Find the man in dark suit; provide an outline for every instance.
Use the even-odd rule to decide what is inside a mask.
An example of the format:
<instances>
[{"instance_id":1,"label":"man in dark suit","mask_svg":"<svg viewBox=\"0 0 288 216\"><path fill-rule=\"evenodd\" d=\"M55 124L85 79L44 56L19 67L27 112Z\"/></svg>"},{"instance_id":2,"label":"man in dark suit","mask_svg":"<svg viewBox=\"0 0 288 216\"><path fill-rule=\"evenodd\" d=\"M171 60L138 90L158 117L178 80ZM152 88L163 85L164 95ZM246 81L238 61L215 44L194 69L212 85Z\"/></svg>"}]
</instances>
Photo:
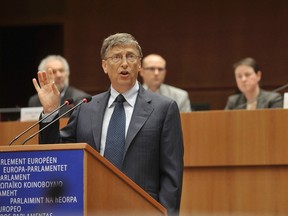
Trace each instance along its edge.
<instances>
[{"instance_id":1,"label":"man in dark suit","mask_svg":"<svg viewBox=\"0 0 288 216\"><path fill-rule=\"evenodd\" d=\"M107 74L111 82L111 85L108 91L95 95L90 103L83 104L75 109L70 118L66 127L59 131L59 121L41 132L39 140L40 143L60 143L86 142L99 152L104 156L108 142L106 138L110 119L115 106L114 100L120 93L125 97L124 107L126 118L125 140L124 151L121 163L119 169L146 191L156 200L166 207L169 215L178 215L180 206L183 172L183 140L179 108L174 100L145 90L137 80L138 74L141 68L141 62L142 54L141 47L132 35L125 33L117 33L106 38L103 42L101 51L102 65L105 74ZM33 79L33 83L42 102L44 115L51 112L56 108L60 101L59 92L56 86L53 82L53 74L50 69L48 73L41 71L38 72L38 77L39 85L36 79ZM39 124L42 129L48 122Z\"/></svg>"},{"instance_id":2,"label":"man in dark suit","mask_svg":"<svg viewBox=\"0 0 288 216\"><path fill-rule=\"evenodd\" d=\"M69 65L66 59L63 57L59 55L48 55L48 56L41 60L40 65L39 63L38 70L41 71L48 71L49 68L51 68L54 74L54 81L59 91L61 96L61 100L60 103L63 104L67 98L72 98L75 102L68 106L63 107L60 111L60 115L61 114L65 113L68 109L76 104L85 97L89 95L83 91L71 86L69 86L69 78L70 72ZM30 107L37 107L42 106L37 93L29 98L28 105ZM71 113L69 113L64 117L69 117Z\"/></svg>"}]
</instances>

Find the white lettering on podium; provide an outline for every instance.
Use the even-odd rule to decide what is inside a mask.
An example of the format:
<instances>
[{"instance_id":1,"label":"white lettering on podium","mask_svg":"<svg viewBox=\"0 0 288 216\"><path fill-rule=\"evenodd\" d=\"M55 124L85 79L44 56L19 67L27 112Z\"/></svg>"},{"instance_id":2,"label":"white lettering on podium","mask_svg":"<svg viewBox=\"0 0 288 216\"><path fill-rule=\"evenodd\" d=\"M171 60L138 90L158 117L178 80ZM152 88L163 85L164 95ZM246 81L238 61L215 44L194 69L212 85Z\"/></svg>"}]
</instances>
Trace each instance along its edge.
<instances>
[{"instance_id":1,"label":"white lettering on podium","mask_svg":"<svg viewBox=\"0 0 288 216\"><path fill-rule=\"evenodd\" d=\"M0 213L1 213L4 212L2 213L17 212L21 212L21 206L0 206Z\"/></svg>"},{"instance_id":2,"label":"white lettering on podium","mask_svg":"<svg viewBox=\"0 0 288 216\"><path fill-rule=\"evenodd\" d=\"M77 203L77 197L75 196L64 196L60 197L55 197L55 203Z\"/></svg>"},{"instance_id":3,"label":"white lettering on podium","mask_svg":"<svg viewBox=\"0 0 288 216\"><path fill-rule=\"evenodd\" d=\"M0 175L0 181L16 181L14 180L20 181L29 180L30 178L30 174L13 174L9 175L3 174L5 175Z\"/></svg>"},{"instance_id":4,"label":"white lettering on podium","mask_svg":"<svg viewBox=\"0 0 288 216\"><path fill-rule=\"evenodd\" d=\"M52 157L46 156L48 157L36 158L28 158L28 160L27 164L56 164L57 162L57 157Z\"/></svg>"},{"instance_id":5,"label":"white lettering on podium","mask_svg":"<svg viewBox=\"0 0 288 216\"><path fill-rule=\"evenodd\" d=\"M17 196L17 190L1 190L0 193L0 197L5 196Z\"/></svg>"},{"instance_id":6,"label":"white lettering on podium","mask_svg":"<svg viewBox=\"0 0 288 216\"><path fill-rule=\"evenodd\" d=\"M63 185L63 181L40 181L36 182L24 182L23 184L23 188L45 188L62 187Z\"/></svg>"},{"instance_id":7,"label":"white lettering on podium","mask_svg":"<svg viewBox=\"0 0 288 216\"><path fill-rule=\"evenodd\" d=\"M43 165L41 166L28 166L27 169L28 172L58 172L67 171L67 165Z\"/></svg>"},{"instance_id":8,"label":"white lettering on podium","mask_svg":"<svg viewBox=\"0 0 288 216\"><path fill-rule=\"evenodd\" d=\"M26 158L9 158L7 159L1 159L0 161L0 165L22 165L26 163Z\"/></svg>"},{"instance_id":9,"label":"white lettering on podium","mask_svg":"<svg viewBox=\"0 0 288 216\"><path fill-rule=\"evenodd\" d=\"M44 197L29 197L27 198L10 198L10 204L15 204L13 205L18 204L39 204L44 203L43 200L44 202Z\"/></svg>"},{"instance_id":10,"label":"white lettering on podium","mask_svg":"<svg viewBox=\"0 0 288 216\"><path fill-rule=\"evenodd\" d=\"M17 182L13 181L11 182L0 182L0 189L18 189L22 188L22 182Z\"/></svg>"}]
</instances>

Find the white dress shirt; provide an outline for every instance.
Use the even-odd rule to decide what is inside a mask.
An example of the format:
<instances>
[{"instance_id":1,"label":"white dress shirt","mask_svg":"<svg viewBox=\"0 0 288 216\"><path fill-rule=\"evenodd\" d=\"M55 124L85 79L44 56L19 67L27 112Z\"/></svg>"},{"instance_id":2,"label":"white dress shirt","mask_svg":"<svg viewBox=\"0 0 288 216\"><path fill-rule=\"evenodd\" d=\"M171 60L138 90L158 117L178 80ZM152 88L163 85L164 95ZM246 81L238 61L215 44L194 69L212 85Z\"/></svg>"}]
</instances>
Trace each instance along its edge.
<instances>
[{"instance_id":1,"label":"white dress shirt","mask_svg":"<svg viewBox=\"0 0 288 216\"><path fill-rule=\"evenodd\" d=\"M103 157L105 149L107 132L110 119L114 110L115 106L115 102L114 102L119 93L111 86L110 98L109 99L104 116L102 128L101 142L100 149L100 153ZM137 81L134 86L129 90L126 92L122 93L126 101L123 103L126 117L126 122L125 137L127 134L128 128L130 123L138 93L139 88L139 84Z\"/></svg>"}]
</instances>

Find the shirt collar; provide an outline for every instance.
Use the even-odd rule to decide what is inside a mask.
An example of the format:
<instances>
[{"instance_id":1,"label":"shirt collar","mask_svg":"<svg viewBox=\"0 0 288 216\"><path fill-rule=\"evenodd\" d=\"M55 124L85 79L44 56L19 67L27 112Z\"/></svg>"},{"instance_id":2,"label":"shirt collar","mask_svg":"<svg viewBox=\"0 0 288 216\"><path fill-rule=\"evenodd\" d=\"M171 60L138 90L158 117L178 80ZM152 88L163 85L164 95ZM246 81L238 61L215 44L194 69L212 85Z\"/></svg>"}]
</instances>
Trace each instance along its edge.
<instances>
[{"instance_id":1,"label":"shirt collar","mask_svg":"<svg viewBox=\"0 0 288 216\"><path fill-rule=\"evenodd\" d=\"M135 85L130 89L122 94L124 97L127 103L132 107L134 107L136 100L139 88L139 83L136 81ZM111 85L110 96L108 103L108 107L111 107L116 98L119 94L119 92L117 92Z\"/></svg>"},{"instance_id":2,"label":"shirt collar","mask_svg":"<svg viewBox=\"0 0 288 216\"><path fill-rule=\"evenodd\" d=\"M60 94L62 99L63 98L67 90L68 86L65 86L61 92Z\"/></svg>"}]
</instances>

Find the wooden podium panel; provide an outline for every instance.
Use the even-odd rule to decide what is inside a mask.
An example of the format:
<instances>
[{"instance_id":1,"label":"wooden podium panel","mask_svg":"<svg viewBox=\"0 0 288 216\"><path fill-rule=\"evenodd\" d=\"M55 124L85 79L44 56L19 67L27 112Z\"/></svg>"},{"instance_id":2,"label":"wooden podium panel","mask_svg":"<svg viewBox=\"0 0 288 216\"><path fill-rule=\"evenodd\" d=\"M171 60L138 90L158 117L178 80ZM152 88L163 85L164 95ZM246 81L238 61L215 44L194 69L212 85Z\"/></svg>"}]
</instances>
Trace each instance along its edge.
<instances>
[{"instance_id":1,"label":"wooden podium panel","mask_svg":"<svg viewBox=\"0 0 288 216\"><path fill-rule=\"evenodd\" d=\"M288 151L288 134L287 130L288 126L288 110L280 109L254 110L249 111L245 110L233 111L212 111L188 113L182 114L182 123L185 146L185 164L202 166L207 165L251 165L278 164L287 163L288 159L287 155Z\"/></svg>"},{"instance_id":2,"label":"wooden podium panel","mask_svg":"<svg viewBox=\"0 0 288 216\"><path fill-rule=\"evenodd\" d=\"M19 134L21 133L34 124L37 121L29 121L25 122L15 121L3 121L5 122L0 122L0 146L4 146L9 144L11 140ZM17 145L21 144L24 140L34 133L39 130L39 126L37 125L21 137L13 143L13 145ZM36 136L27 142L26 144L38 144L38 135L36 135ZM62 127L66 125L68 121L68 118L63 118L61 119L60 120L60 127Z\"/></svg>"},{"instance_id":3,"label":"wooden podium panel","mask_svg":"<svg viewBox=\"0 0 288 216\"><path fill-rule=\"evenodd\" d=\"M52 152L55 156L55 151L61 158L61 152L69 151L71 154L84 151L83 162L83 166L76 169L81 169L79 173L83 173L83 185L79 181L79 184L76 183L72 188L76 187L81 189L83 187L83 211L80 213L72 213L73 216L90 216L99 215L103 216L116 215L127 215L154 216L167 215L167 211L161 204L156 201L146 192L103 157L90 146L84 143L74 143L72 144L56 144L34 145L26 145L4 146L0 147L0 154L3 154L3 158L5 153L16 152L19 158L27 152L31 155L32 152L36 152L38 157L44 153L42 152ZM65 182L69 185L69 180L66 175L63 185L64 196L70 193L69 189L65 188ZM56 203L46 209L47 214L55 208L59 208L60 204ZM43 209L47 203L42 203L37 206L38 209ZM61 214L68 214L65 212L59 213L58 211L55 216L65 216ZM22 164L24 171L28 173L29 166L26 167ZM0 197L0 201L4 202L4 197ZM7 169L8 165L4 165L3 170ZM30 191L29 194L33 194L33 187ZM30 161L29 157L22 161ZM76 162L81 157L74 158ZM34 171L30 174L30 176L35 175ZM72 166L71 170L75 170L73 165L69 164ZM44 154L44 158L49 157ZM5 163L5 158L1 163ZM10 176L6 174L6 179ZM65 202L63 205L65 211ZM61 176L65 175L60 172ZM79 176L75 176L75 178L79 178ZM45 196L43 200L47 200ZM16 195L11 195L12 198ZM82 203L80 199L78 202ZM82 192L80 196L82 198Z\"/></svg>"},{"instance_id":4,"label":"wooden podium panel","mask_svg":"<svg viewBox=\"0 0 288 216\"><path fill-rule=\"evenodd\" d=\"M233 111L208 111L181 114L184 139L184 174L181 207L181 215L210 216L215 215L228 216L259 215L263 216L278 215L288 215L288 186L287 182L288 176L288 134L287 130L288 126L288 110L280 109L271 109L267 110L261 110L249 111L245 110Z\"/></svg>"},{"instance_id":5,"label":"wooden podium panel","mask_svg":"<svg viewBox=\"0 0 288 216\"><path fill-rule=\"evenodd\" d=\"M102 216L111 215L135 215L146 216L167 215L166 209L161 204L156 201L146 192L104 158L89 146L88 147L90 154L87 154L87 161L85 169L87 185L86 183L87 199L87 208L91 214L88 215L104 215ZM96 188L93 190L90 188Z\"/></svg>"}]
</instances>

